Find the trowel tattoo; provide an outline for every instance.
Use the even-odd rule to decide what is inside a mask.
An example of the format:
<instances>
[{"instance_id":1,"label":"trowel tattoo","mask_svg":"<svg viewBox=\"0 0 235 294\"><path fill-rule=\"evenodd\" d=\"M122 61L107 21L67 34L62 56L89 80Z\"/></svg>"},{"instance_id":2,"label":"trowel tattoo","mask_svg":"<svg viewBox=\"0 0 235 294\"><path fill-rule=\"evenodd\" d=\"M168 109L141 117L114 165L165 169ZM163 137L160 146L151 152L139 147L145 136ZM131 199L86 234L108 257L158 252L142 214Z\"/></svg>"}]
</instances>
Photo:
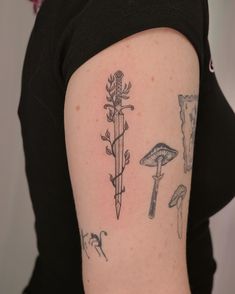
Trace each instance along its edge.
<instances>
[{"instance_id":1,"label":"trowel tattoo","mask_svg":"<svg viewBox=\"0 0 235 294\"><path fill-rule=\"evenodd\" d=\"M112 140L110 132L107 128L105 135L101 135L101 139L108 142L110 144L106 148L106 154L114 157L115 163L115 171L114 175L110 175L110 180L115 190L115 196L114 194L116 214L117 219L119 220L122 203L122 195L125 191L125 187L123 185L123 175L126 165L128 165L130 161L130 154L129 150L124 150L124 139L125 133L129 127L127 122L124 116L124 110L127 109L134 110L134 105L123 105L123 100L128 100L129 98L128 94L129 94L131 87L131 83L125 83L123 87L123 79L124 75L122 71L119 70L112 75L112 73L108 79L108 82L106 86L106 90L108 94L106 98L108 103L103 106L109 111L106 115L108 123L113 123L113 138Z\"/></svg>"},{"instance_id":2,"label":"trowel tattoo","mask_svg":"<svg viewBox=\"0 0 235 294\"><path fill-rule=\"evenodd\" d=\"M171 208L176 206L177 210L177 231L179 239L182 239L183 225L183 201L185 197L187 192L187 188L183 185L179 185L175 192L174 193L168 205L170 209Z\"/></svg>"},{"instance_id":3,"label":"trowel tattoo","mask_svg":"<svg viewBox=\"0 0 235 294\"><path fill-rule=\"evenodd\" d=\"M156 167L156 174L152 176L154 181L153 191L152 192L150 206L148 215L150 219L153 219L155 216L157 197L159 186L160 180L162 179L164 175L162 172L162 166L166 165L169 161L173 160L178 154L178 151L175 150L163 143L159 143L153 147L140 161L140 164L143 165L150 167Z\"/></svg>"},{"instance_id":4,"label":"trowel tattoo","mask_svg":"<svg viewBox=\"0 0 235 294\"><path fill-rule=\"evenodd\" d=\"M107 236L108 235L106 231L102 230L99 234L93 233L86 233L85 235L82 229L80 233L81 239L81 247L88 259L90 259L90 257L88 253L89 249L89 247L92 248L94 248L98 254L99 257L104 257L105 260L108 261L108 259L103 249L103 236Z\"/></svg>"},{"instance_id":5,"label":"trowel tattoo","mask_svg":"<svg viewBox=\"0 0 235 294\"><path fill-rule=\"evenodd\" d=\"M183 96L185 95L180 95L178 96L180 108L181 128L183 136L183 145L184 151L183 155L184 161L184 172L186 173L192 170L193 160L193 154L195 137L196 127L197 116L198 100L198 96L196 95L189 95Z\"/></svg>"}]
</instances>

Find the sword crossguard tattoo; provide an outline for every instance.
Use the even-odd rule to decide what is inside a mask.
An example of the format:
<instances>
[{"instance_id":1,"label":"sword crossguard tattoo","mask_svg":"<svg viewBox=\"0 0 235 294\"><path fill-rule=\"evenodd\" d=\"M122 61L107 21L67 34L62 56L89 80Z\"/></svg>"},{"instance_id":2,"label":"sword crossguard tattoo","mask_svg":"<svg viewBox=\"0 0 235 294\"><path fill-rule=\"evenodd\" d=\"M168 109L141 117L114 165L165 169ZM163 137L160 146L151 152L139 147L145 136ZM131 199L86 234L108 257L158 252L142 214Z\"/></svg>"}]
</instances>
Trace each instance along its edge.
<instances>
[{"instance_id":1,"label":"sword crossguard tattoo","mask_svg":"<svg viewBox=\"0 0 235 294\"><path fill-rule=\"evenodd\" d=\"M106 146L106 154L114 157L115 161L115 172L114 176L110 174L110 180L115 190L115 194L114 196L115 202L115 206L117 219L119 220L122 203L122 195L125 191L125 187L123 185L123 175L126 165L128 165L130 161L130 154L129 150L124 150L124 139L125 133L129 127L127 122L124 116L124 110L129 109L133 111L135 106L129 104L127 105L123 105L123 100L127 100L131 97L128 96L131 88L131 83L125 83L123 87L123 79L124 75L122 71L118 70L112 76L112 73L108 79L108 82L106 86L106 90L108 94L106 98L108 103L104 105L104 109L108 111L106 115L108 123L113 123L113 139L111 139L111 135L109 130L107 128L105 135L101 135L101 139L108 142L110 146Z\"/></svg>"}]
</instances>

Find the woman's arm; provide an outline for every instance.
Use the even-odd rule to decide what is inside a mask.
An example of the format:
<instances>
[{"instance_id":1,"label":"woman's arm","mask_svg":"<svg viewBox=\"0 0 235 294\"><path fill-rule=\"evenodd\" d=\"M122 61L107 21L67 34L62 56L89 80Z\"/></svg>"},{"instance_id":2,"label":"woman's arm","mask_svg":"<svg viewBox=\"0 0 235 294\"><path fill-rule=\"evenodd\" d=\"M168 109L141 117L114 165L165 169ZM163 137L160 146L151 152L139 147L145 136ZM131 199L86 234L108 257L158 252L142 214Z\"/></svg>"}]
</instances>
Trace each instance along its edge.
<instances>
[{"instance_id":1,"label":"woman's arm","mask_svg":"<svg viewBox=\"0 0 235 294\"><path fill-rule=\"evenodd\" d=\"M195 50L186 38L175 30L165 28L146 30L134 35L108 48L89 60L74 73L68 85L65 104L65 130L67 151L70 173L78 217L83 253L83 277L86 294L121 294L144 293L190 294L187 275L186 260L186 236L187 218L190 189L193 149L199 88L199 63Z\"/></svg>"}]
</instances>

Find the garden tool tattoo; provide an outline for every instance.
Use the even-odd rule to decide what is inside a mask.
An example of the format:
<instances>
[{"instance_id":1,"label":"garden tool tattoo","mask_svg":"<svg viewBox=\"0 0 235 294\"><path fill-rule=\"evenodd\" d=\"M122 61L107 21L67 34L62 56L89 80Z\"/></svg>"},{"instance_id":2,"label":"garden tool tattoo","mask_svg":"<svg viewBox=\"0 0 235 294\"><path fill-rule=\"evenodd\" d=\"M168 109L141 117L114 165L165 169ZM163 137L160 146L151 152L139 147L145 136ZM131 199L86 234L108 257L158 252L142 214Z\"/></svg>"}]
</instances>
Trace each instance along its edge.
<instances>
[{"instance_id":1,"label":"garden tool tattoo","mask_svg":"<svg viewBox=\"0 0 235 294\"><path fill-rule=\"evenodd\" d=\"M194 145L196 128L197 113L198 101L198 96L196 95L180 95L178 96L180 108L181 128L183 136L183 145L184 151L183 155L184 161L184 172L187 173L187 172L192 170Z\"/></svg>"},{"instance_id":2,"label":"garden tool tattoo","mask_svg":"<svg viewBox=\"0 0 235 294\"><path fill-rule=\"evenodd\" d=\"M106 98L108 103L104 105L104 108L108 110L107 117L107 122L113 123L114 129L113 127L114 132L113 139L111 139L111 135L108 129L105 134L106 135L101 135L101 140L109 142L109 146L106 146L106 153L109 155L114 157L115 161L115 172L114 176L110 174L110 180L115 189L115 193L114 197L115 201L115 206L117 219L119 220L122 203L122 195L125 191L125 187L123 185L123 175L126 165L128 165L130 160L130 155L129 150L124 150L124 136L129 127L127 122L125 119L123 110L127 109L134 110L134 105L123 105L123 100L128 100L129 98L128 94L129 94L131 87L131 83L126 84L126 82L123 87L123 79L124 75L122 71L118 71L111 75L108 79L108 84L106 85L106 89L108 94Z\"/></svg>"}]
</instances>

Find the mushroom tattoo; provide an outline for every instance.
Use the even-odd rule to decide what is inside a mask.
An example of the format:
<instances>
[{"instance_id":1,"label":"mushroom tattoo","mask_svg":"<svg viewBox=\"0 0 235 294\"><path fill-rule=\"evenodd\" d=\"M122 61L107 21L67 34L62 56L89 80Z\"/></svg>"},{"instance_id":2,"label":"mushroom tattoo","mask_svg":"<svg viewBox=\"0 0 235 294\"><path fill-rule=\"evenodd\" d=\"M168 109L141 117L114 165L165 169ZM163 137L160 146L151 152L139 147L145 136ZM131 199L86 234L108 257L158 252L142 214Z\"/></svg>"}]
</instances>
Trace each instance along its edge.
<instances>
[{"instance_id":1,"label":"mushroom tattoo","mask_svg":"<svg viewBox=\"0 0 235 294\"><path fill-rule=\"evenodd\" d=\"M125 134L129 127L127 122L124 116L124 110L128 109L130 110L134 110L134 106L129 104L127 105L123 105L123 100L128 100L129 98L128 94L129 94L131 87L131 83L125 84L123 86L123 79L124 75L122 71L119 70L113 74L115 75L110 75L106 88L108 94L106 98L108 103L103 106L108 112L106 115L108 122L113 123L113 139L111 139L111 135L108 129L105 134L106 135L101 135L101 139L108 142L109 146L106 146L106 154L114 157L115 163L115 174L110 176L110 180L115 190L115 206L117 219L119 220L122 203L122 195L125 191L125 187L123 185L123 175L125 168L130 162L130 154L129 150L124 150L124 138Z\"/></svg>"},{"instance_id":2,"label":"mushroom tattoo","mask_svg":"<svg viewBox=\"0 0 235 294\"><path fill-rule=\"evenodd\" d=\"M156 173L157 174L153 175L154 184L152 193L151 198L150 206L148 215L151 220L155 217L156 205L158 191L160 180L163 178L164 174L162 174L161 169L162 171L162 166L166 165L169 161L173 160L178 154L178 151L175 150L163 143L159 143L153 147L140 161L140 164L143 165L150 167L156 167Z\"/></svg>"},{"instance_id":3,"label":"mushroom tattoo","mask_svg":"<svg viewBox=\"0 0 235 294\"><path fill-rule=\"evenodd\" d=\"M182 211L183 205L183 199L184 199L187 192L187 188L183 185L179 185L175 192L174 193L168 205L170 209L171 208L175 206L176 206L177 210L177 230L179 239L182 239L183 223L182 219L183 215Z\"/></svg>"}]
</instances>

